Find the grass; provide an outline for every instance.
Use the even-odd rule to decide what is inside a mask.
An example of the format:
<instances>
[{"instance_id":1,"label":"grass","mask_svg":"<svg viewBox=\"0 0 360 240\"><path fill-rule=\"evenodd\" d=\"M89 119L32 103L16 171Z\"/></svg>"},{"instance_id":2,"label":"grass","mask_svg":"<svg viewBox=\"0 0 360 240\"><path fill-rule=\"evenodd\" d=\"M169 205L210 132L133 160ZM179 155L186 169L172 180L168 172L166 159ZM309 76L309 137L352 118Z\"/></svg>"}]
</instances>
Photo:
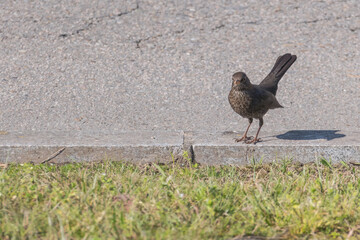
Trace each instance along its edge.
<instances>
[{"instance_id":1,"label":"grass","mask_svg":"<svg viewBox=\"0 0 360 240\"><path fill-rule=\"evenodd\" d=\"M111 162L56 165L47 164L41 165L26 164L20 165L9 165L0 171L0 239L229 239L247 236L260 236L281 239L358 239L360 235L360 201L359 168L343 164L336 166L322 158L317 164L300 165L285 160L270 164L261 164L254 162L251 166L235 167L211 167L192 165L181 167L175 164L165 165L135 165L117 162Z\"/></svg>"}]
</instances>

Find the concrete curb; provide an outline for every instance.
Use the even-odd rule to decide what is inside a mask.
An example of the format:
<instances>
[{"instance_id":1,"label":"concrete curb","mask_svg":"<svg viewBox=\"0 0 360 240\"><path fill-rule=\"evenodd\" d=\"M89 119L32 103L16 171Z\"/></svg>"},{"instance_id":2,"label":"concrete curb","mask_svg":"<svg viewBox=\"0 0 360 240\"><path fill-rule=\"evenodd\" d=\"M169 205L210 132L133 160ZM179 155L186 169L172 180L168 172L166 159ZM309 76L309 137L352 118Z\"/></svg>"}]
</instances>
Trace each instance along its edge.
<instances>
[{"instance_id":1,"label":"concrete curb","mask_svg":"<svg viewBox=\"0 0 360 240\"><path fill-rule=\"evenodd\" d=\"M190 151L193 160L201 164L208 165L248 164L253 161L269 162L285 158L304 163L312 162L321 157L330 158L334 164L343 161L360 162L360 132L348 132L333 130L301 130L294 131L271 133L262 132L262 142L255 145L234 142L234 138L239 136L239 133L230 132L216 133L172 131L141 131L110 133L77 133L51 132L36 133L32 132L27 133L21 132L0 132L0 163L20 163L29 162L40 163L46 161L58 163L68 162L95 161L105 159L110 159L116 161L124 160L136 163L153 162L170 162L175 158L180 157L184 150Z\"/></svg>"},{"instance_id":2,"label":"concrete curb","mask_svg":"<svg viewBox=\"0 0 360 240\"><path fill-rule=\"evenodd\" d=\"M156 132L144 131L138 132L120 132L116 134L111 133L105 134L101 133L83 134L77 134L56 132L36 133L7 133L0 135L0 162L13 162L18 163L29 162L40 163L46 161L56 162L57 163L68 162L95 161L105 159L110 159L116 161L124 160L137 163L152 162L164 162L172 160L172 154L176 156L182 154L183 150L183 132Z\"/></svg>"},{"instance_id":3,"label":"concrete curb","mask_svg":"<svg viewBox=\"0 0 360 240\"><path fill-rule=\"evenodd\" d=\"M334 130L298 130L296 131L270 133L262 132L261 135L262 142L255 144L235 143L234 139L240 135L232 132L206 134L202 133L194 134L187 133L187 138L191 141L195 159L198 163L210 165L247 164L253 161L271 162L275 160L286 159L291 159L303 163L313 162L320 157L330 159L334 163L353 161L360 161L360 132L346 132Z\"/></svg>"}]
</instances>

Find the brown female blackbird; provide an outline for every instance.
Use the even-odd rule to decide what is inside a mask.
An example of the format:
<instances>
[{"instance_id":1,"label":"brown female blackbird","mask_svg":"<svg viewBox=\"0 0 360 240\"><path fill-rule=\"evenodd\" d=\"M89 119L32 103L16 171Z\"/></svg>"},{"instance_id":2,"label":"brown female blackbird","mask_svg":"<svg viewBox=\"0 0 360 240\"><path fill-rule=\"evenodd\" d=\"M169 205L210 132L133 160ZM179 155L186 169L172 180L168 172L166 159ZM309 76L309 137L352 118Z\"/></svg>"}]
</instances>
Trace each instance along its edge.
<instances>
[{"instance_id":1,"label":"brown female blackbird","mask_svg":"<svg viewBox=\"0 0 360 240\"><path fill-rule=\"evenodd\" d=\"M275 97L278 86L278 83L285 73L296 60L296 56L288 53L279 57L271 71L263 81L258 85L252 84L244 72L238 72L232 75L232 87L228 97L229 102L234 111L244 118L248 118L249 124L244 134L241 138L236 139L236 142L244 141L247 143L255 143L259 141L258 135L263 124L263 117L269 109L282 108ZM254 118L259 120L259 127L257 132L255 138L247 137L247 133Z\"/></svg>"}]
</instances>

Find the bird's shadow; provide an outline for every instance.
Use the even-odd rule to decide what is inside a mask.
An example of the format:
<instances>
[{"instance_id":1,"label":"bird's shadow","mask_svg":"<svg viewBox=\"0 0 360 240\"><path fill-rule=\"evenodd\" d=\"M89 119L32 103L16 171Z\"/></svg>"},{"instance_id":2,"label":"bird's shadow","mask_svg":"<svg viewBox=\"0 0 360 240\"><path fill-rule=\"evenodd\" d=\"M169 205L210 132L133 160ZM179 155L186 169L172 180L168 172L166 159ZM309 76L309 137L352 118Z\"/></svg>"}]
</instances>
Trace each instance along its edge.
<instances>
[{"instance_id":1,"label":"bird's shadow","mask_svg":"<svg viewBox=\"0 0 360 240\"><path fill-rule=\"evenodd\" d=\"M336 133L340 131L341 130L293 130L287 132L283 134L277 135L276 138L286 140L312 140L325 139L328 141L338 138L341 138L347 136L344 134L340 133Z\"/></svg>"}]
</instances>

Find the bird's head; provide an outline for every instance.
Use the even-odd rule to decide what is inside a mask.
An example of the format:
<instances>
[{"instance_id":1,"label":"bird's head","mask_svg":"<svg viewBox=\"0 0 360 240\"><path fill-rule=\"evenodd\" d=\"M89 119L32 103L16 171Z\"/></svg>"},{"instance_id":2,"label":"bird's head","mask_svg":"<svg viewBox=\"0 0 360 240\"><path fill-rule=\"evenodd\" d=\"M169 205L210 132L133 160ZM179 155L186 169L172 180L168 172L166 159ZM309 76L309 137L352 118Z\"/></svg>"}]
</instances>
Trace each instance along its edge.
<instances>
[{"instance_id":1,"label":"bird's head","mask_svg":"<svg viewBox=\"0 0 360 240\"><path fill-rule=\"evenodd\" d=\"M252 85L251 85L250 81L244 72L238 72L234 74L233 73L232 80L232 88L235 87L236 87L240 90L248 89L251 88Z\"/></svg>"}]
</instances>

